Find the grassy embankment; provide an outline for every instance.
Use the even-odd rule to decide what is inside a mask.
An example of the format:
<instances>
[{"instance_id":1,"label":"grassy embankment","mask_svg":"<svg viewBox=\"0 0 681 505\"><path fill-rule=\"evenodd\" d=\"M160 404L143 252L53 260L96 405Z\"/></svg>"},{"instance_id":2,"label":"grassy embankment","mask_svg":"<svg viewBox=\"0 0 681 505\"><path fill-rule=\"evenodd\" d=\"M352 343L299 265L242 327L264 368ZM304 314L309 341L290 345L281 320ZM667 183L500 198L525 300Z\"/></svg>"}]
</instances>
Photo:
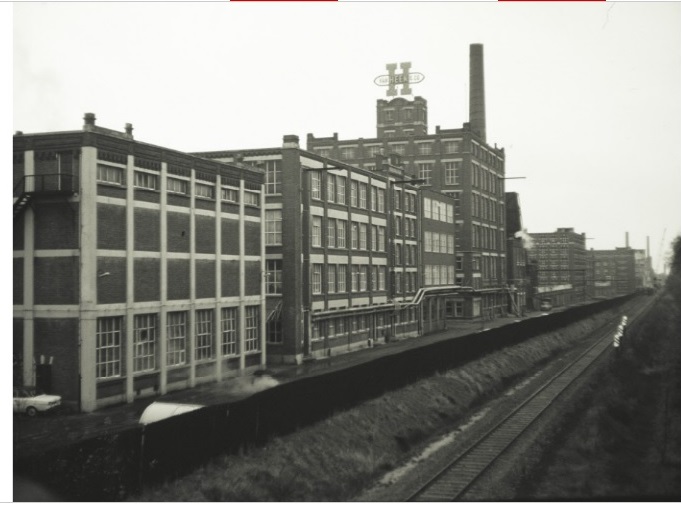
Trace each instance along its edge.
<instances>
[{"instance_id":1,"label":"grassy embankment","mask_svg":"<svg viewBox=\"0 0 681 505\"><path fill-rule=\"evenodd\" d=\"M139 501L348 501L387 471L407 460L430 439L450 430L469 413L471 408L522 378L529 370L570 347L584 335L588 329L596 327L605 316L598 316L572 325L562 330L495 353L456 369L432 377L365 403L353 409L339 413L321 422L275 440L242 456L232 455L217 458L188 476L147 491L130 499Z\"/></svg>"},{"instance_id":2,"label":"grassy embankment","mask_svg":"<svg viewBox=\"0 0 681 505\"><path fill-rule=\"evenodd\" d=\"M589 394L583 395L584 404L565 420L565 425L571 427L551 443L562 446L559 450L549 453L521 489L519 499L542 500L560 499L577 500L584 499L667 500L681 497L681 276L671 279L671 283L644 319L631 327L623 338L621 347L610 356L610 363L602 371L598 380L593 382Z\"/></svg>"}]
</instances>

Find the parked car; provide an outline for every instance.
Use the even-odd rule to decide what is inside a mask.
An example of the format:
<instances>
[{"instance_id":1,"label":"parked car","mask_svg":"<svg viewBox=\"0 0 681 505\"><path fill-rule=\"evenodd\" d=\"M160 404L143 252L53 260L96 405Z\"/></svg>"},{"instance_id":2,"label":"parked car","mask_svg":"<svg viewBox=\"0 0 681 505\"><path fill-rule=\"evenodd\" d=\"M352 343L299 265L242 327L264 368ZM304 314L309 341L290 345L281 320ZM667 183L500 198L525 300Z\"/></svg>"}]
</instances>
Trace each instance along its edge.
<instances>
[{"instance_id":1,"label":"parked car","mask_svg":"<svg viewBox=\"0 0 681 505\"><path fill-rule=\"evenodd\" d=\"M51 395L43 394L34 388L26 387L14 388L13 401L13 409L14 413L24 413L31 417L35 416L38 412L45 412L53 409L61 405L61 397L56 395Z\"/></svg>"},{"instance_id":2,"label":"parked car","mask_svg":"<svg viewBox=\"0 0 681 505\"><path fill-rule=\"evenodd\" d=\"M540 310L543 311L549 311L552 309L552 305L550 301L548 300L542 300L540 304Z\"/></svg>"}]
</instances>

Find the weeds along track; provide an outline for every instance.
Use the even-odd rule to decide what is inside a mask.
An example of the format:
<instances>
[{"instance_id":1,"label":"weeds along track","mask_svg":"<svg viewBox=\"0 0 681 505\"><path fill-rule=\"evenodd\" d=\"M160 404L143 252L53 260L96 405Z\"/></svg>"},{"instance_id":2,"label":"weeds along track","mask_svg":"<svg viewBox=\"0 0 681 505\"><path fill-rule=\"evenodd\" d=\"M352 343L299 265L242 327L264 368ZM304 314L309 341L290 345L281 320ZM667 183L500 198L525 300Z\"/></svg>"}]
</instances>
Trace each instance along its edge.
<instances>
[{"instance_id":1,"label":"weeds along track","mask_svg":"<svg viewBox=\"0 0 681 505\"><path fill-rule=\"evenodd\" d=\"M509 413L476 441L437 472L422 486L404 501L449 501L460 499L467 491L516 440L555 403L569 386L578 382L584 376L586 371L596 360L613 346L613 336L620 320L620 315L592 332L596 341L570 363L543 383L537 391ZM652 300L638 307L627 305L626 310L635 313L628 318L628 326L644 315L652 305Z\"/></svg>"}]
</instances>

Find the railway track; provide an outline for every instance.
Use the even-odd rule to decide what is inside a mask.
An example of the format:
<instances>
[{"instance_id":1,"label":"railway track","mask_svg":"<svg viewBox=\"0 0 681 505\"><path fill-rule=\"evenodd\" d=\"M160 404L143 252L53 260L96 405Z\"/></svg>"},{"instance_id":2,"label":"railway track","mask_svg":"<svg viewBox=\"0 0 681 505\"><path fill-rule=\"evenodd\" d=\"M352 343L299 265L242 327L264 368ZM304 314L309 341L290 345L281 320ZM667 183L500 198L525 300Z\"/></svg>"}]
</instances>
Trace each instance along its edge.
<instances>
[{"instance_id":1,"label":"railway track","mask_svg":"<svg viewBox=\"0 0 681 505\"><path fill-rule=\"evenodd\" d=\"M469 447L428 480L418 489L407 497L405 501L452 501L461 498L471 487L491 466L561 395L569 386L579 380L587 369L603 354L613 346L613 336L619 322L618 318L597 331L597 340L574 360L551 377L533 394L503 418ZM650 302L637 311L635 316L629 318L629 325L648 309Z\"/></svg>"}]
</instances>

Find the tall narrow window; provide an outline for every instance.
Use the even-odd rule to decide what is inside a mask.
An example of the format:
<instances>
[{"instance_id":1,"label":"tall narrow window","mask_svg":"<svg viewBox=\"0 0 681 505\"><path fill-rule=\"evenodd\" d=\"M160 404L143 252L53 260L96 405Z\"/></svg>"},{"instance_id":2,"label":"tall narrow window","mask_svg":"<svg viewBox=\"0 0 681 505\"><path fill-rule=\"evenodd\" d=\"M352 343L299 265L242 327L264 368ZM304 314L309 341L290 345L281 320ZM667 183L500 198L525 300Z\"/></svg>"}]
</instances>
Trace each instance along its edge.
<instances>
[{"instance_id":1,"label":"tall narrow window","mask_svg":"<svg viewBox=\"0 0 681 505\"><path fill-rule=\"evenodd\" d=\"M359 223L355 222L351 222L351 248L354 249L358 249L359 245Z\"/></svg>"},{"instance_id":2,"label":"tall narrow window","mask_svg":"<svg viewBox=\"0 0 681 505\"><path fill-rule=\"evenodd\" d=\"M121 354L123 317L105 317L97 319L97 332L96 337L97 341L96 352L96 375L98 379L117 377L121 377Z\"/></svg>"},{"instance_id":3,"label":"tall narrow window","mask_svg":"<svg viewBox=\"0 0 681 505\"><path fill-rule=\"evenodd\" d=\"M336 293L336 265L327 265L327 293Z\"/></svg>"},{"instance_id":4,"label":"tall narrow window","mask_svg":"<svg viewBox=\"0 0 681 505\"><path fill-rule=\"evenodd\" d=\"M342 248L346 248L347 232L347 221L341 220L337 220L337 247Z\"/></svg>"},{"instance_id":5,"label":"tall narrow window","mask_svg":"<svg viewBox=\"0 0 681 505\"><path fill-rule=\"evenodd\" d=\"M282 210L266 210L266 216L265 214L266 224L265 235L266 245L282 245Z\"/></svg>"},{"instance_id":6,"label":"tall narrow window","mask_svg":"<svg viewBox=\"0 0 681 505\"><path fill-rule=\"evenodd\" d=\"M336 199L336 176L332 174L327 174L327 201L333 203Z\"/></svg>"},{"instance_id":7,"label":"tall narrow window","mask_svg":"<svg viewBox=\"0 0 681 505\"><path fill-rule=\"evenodd\" d=\"M144 314L142 315L135 315L134 320L133 351L133 368L134 372L138 372L153 371L156 367L157 318L156 314Z\"/></svg>"},{"instance_id":8,"label":"tall narrow window","mask_svg":"<svg viewBox=\"0 0 681 505\"><path fill-rule=\"evenodd\" d=\"M246 352L251 352L260 350L260 334L259 330L260 308L259 306L245 306L245 334L244 343Z\"/></svg>"},{"instance_id":9,"label":"tall narrow window","mask_svg":"<svg viewBox=\"0 0 681 505\"><path fill-rule=\"evenodd\" d=\"M367 248L367 224L365 223L360 223L359 226L359 249L362 250L366 250Z\"/></svg>"},{"instance_id":10,"label":"tall narrow window","mask_svg":"<svg viewBox=\"0 0 681 505\"><path fill-rule=\"evenodd\" d=\"M337 280L337 290L339 293L346 292L347 288L346 289L347 269L347 265L342 264L338 265Z\"/></svg>"},{"instance_id":11,"label":"tall narrow window","mask_svg":"<svg viewBox=\"0 0 681 505\"><path fill-rule=\"evenodd\" d=\"M351 181L350 185L351 193L350 198L350 202L351 206L356 207L358 206L358 201L359 185L358 181Z\"/></svg>"},{"instance_id":12,"label":"tall narrow window","mask_svg":"<svg viewBox=\"0 0 681 505\"><path fill-rule=\"evenodd\" d=\"M365 183L359 183L359 208L366 209L367 207L367 184Z\"/></svg>"},{"instance_id":13,"label":"tall narrow window","mask_svg":"<svg viewBox=\"0 0 681 505\"><path fill-rule=\"evenodd\" d=\"M310 171L311 189L311 197L318 200L321 199L321 176L320 172L316 171Z\"/></svg>"},{"instance_id":14,"label":"tall narrow window","mask_svg":"<svg viewBox=\"0 0 681 505\"><path fill-rule=\"evenodd\" d=\"M266 194L277 194L281 193L281 160L265 160L265 188Z\"/></svg>"},{"instance_id":15,"label":"tall narrow window","mask_svg":"<svg viewBox=\"0 0 681 505\"><path fill-rule=\"evenodd\" d=\"M186 346L187 324L187 313L183 311L181 312L168 312L167 317L166 331L167 335L166 364L170 366L186 364Z\"/></svg>"},{"instance_id":16,"label":"tall narrow window","mask_svg":"<svg viewBox=\"0 0 681 505\"><path fill-rule=\"evenodd\" d=\"M382 213L385 212L385 189L381 188L378 188L377 195L377 211Z\"/></svg>"},{"instance_id":17,"label":"tall narrow window","mask_svg":"<svg viewBox=\"0 0 681 505\"><path fill-rule=\"evenodd\" d=\"M329 218L327 221L327 246L331 248L336 247L336 219Z\"/></svg>"},{"instance_id":18,"label":"tall narrow window","mask_svg":"<svg viewBox=\"0 0 681 505\"><path fill-rule=\"evenodd\" d=\"M312 221L312 235L311 233L312 241L312 246L320 247L322 245L321 236L322 222L322 218L318 216L313 216Z\"/></svg>"},{"instance_id":19,"label":"tall narrow window","mask_svg":"<svg viewBox=\"0 0 681 505\"><path fill-rule=\"evenodd\" d=\"M322 290L322 264L313 264L312 268L312 294L321 294Z\"/></svg>"},{"instance_id":20,"label":"tall narrow window","mask_svg":"<svg viewBox=\"0 0 681 505\"><path fill-rule=\"evenodd\" d=\"M344 205L346 204L346 177L342 176L337 176L336 182L337 190L337 203Z\"/></svg>"},{"instance_id":21,"label":"tall narrow window","mask_svg":"<svg viewBox=\"0 0 681 505\"><path fill-rule=\"evenodd\" d=\"M221 353L223 356L236 355L238 350L238 341L237 337L238 329L238 307L222 308L221 333L222 333L221 346Z\"/></svg>"},{"instance_id":22,"label":"tall narrow window","mask_svg":"<svg viewBox=\"0 0 681 505\"><path fill-rule=\"evenodd\" d=\"M278 259L268 259L266 262L266 294L282 294L282 260Z\"/></svg>"},{"instance_id":23,"label":"tall narrow window","mask_svg":"<svg viewBox=\"0 0 681 505\"><path fill-rule=\"evenodd\" d=\"M214 357L213 348L213 309L208 309L206 310L197 310L195 314L196 318L196 336L195 359L198 361L210 359Z\"/></svg>"}]
</instances>

